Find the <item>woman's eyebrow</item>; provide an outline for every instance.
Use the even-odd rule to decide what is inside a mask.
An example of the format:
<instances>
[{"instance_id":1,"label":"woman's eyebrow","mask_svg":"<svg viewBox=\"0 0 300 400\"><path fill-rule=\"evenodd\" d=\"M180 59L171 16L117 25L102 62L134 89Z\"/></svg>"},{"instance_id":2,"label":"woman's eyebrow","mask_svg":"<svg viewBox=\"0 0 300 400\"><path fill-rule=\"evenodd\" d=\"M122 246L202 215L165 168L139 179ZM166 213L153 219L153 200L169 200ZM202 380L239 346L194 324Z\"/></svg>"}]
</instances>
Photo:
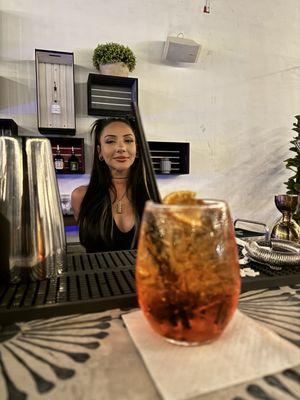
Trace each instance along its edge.
<instances>
[{"instance_id":1,"label":"woman's eyebrow","mask_svg":"<svg viewBox=\"0 0 300 400\"><path fill-rule=\"evenodd\" d=\"M119 135L110 134L106 134L105 136L104 134L104 139L109 137L110 138L115 138ZM122 136L124 137L134 137L134 134L130 133L127 133Z\"/></svg>"},{"instance_id":2,"label":"woman's eyebrow","mask_svg":"<svg viewBox=\"0 0 300 400\"><path fill-rule=\"evenodd\" d=\"M106 134L108 135L104 135L104 138L111 137L116 138L116 135L110 134Z\"/></svg>"}]
</instances>

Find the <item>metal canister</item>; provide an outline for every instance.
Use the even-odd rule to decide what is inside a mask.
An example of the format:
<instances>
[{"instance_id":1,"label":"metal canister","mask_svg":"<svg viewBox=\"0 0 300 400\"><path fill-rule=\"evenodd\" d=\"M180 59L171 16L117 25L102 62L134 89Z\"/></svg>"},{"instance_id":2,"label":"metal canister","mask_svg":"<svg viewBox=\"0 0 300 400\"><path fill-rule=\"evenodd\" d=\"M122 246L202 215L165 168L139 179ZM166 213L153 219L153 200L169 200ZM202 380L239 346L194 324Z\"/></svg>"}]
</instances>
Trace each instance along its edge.
<instances>
[{"instance_id":1,"label":"metal canister","mask_svg":"<svg viewBox=\"0 0 300 400\"><path fill-rule=\"evenodd\" d=\"M0 257L1 261L0 270L0 279L14 283L22 281L39 280L53 277L60 273L65 260L66 246L63 219L58 188L53 164L51 146L49 140L45 138L14 138L5 136L0 138L0 236Z\"/></svg>"}]
</instances>

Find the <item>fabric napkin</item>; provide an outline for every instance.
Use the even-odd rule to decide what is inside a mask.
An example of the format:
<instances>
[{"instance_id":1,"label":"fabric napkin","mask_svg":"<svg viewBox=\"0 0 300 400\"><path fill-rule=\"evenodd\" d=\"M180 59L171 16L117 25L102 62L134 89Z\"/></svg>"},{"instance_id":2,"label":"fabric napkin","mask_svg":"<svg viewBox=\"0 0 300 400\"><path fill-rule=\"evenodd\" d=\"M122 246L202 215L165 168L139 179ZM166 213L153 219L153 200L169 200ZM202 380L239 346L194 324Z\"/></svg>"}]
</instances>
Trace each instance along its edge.
<instances>
[{"instance_id":1,"label":"fabric napkin","mask_svg":"<svg viewBox=\"0 0 300 400\"><path fill-rule=\"evenodd\" d=\"M219 339L211 343L198 346L186 347L169 343L153 331L141 311L135 311L122 316L131 337L141 355L144 362L159 392L165 400L183 400L262 377L300 364L300 349L263 326L238 311L237 310L233 318Z\"/></svg>"}]
</instances>

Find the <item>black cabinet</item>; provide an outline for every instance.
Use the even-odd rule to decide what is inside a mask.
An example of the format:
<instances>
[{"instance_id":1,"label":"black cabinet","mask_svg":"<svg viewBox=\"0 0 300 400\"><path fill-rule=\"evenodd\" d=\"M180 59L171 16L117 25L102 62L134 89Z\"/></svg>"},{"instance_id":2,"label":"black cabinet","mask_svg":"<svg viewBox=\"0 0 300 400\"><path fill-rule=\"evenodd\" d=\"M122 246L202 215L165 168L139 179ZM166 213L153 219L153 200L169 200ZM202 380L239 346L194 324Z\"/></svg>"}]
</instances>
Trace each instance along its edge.
<instances>
[{"instance_id":1,"label":"black cabinet","mask_svg":"<svg viewBox=\"0 0 300 400\"><path fill-rule=\"evenodd\" d=\"M129 117L133 116L132 106L131 104L133 101L138 102L138 78L132 78L97 74L89 74L87 88L88 111L88 115L110 117L116 116L117 117Z\"/></svg>"},{"instance_id":2,"label":"black cabinet","mask_svg":"<svg viewBox=\"0 0 300 400\"><path fill-rule=\"evenodd\" d=\"M13 119L0 119L0 136L18 136L18 126Z\"/></svg>"},{"instance_id":3,"label":"black cabinet","mask_svg":"<svg viewBox=\"0 0 300 400\"><path fill-rule=\"evenodd\" d=\"M189 174L189 165L190 143L176 142L166 142L148 141L150 152L151 160L153 165L154 171L157 174L171 175L178 174Z\"/></svg>"}]
</instances>

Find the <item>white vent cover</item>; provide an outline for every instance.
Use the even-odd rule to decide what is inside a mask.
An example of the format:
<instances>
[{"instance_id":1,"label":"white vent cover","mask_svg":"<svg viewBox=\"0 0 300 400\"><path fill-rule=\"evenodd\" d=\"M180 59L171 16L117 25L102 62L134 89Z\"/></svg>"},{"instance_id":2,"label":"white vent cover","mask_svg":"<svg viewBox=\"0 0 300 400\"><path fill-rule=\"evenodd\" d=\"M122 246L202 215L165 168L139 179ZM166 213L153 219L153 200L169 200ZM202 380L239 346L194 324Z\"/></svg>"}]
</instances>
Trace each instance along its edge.
<instances>
[{"instance_id":1,"label":"white vent cover","mask_svg":"<svg viewBox=\"0 0 300 400\"><path fill-rule=\"evenodd\" d=\"M175 37L169 36L166 41L163 52L162 59L170 61L177 62L196 63L198 59L201 47L198 43L193 40L179 37Z\"/></svg>"}]
</instances>

